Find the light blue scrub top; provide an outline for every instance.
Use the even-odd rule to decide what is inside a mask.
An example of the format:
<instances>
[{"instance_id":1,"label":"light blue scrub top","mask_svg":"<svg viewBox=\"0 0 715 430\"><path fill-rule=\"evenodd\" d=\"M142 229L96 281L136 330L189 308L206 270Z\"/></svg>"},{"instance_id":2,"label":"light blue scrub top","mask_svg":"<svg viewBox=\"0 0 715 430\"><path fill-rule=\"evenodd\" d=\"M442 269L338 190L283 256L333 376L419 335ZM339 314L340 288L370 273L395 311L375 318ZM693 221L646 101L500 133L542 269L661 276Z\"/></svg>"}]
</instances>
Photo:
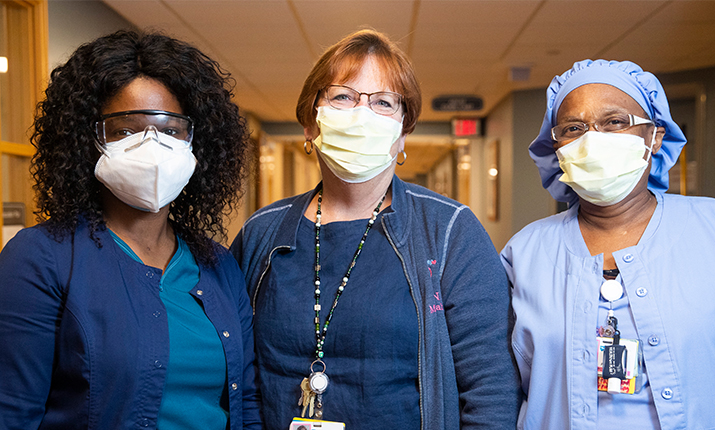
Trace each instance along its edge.
<instances>
[{"instance_id":1,"label":"light blue scrub top","mask_svg":"<svg viewBox=\"0 0 715 430\"><path fill-rule=\"evenodd\" d=\"M199 267L185 242L177 236L178 247L162 276L160 287L160 296L166 309L169 329L170 356L157 424L158 430L225 429L228 419L228 404L226 382L226 364L222 345L215 328L211 323L200 304L189 293L198 283L200 274ZM110 230L111 235L120 248L136 261L142 263L140 259L129 246Z\"/></svg>"},{"instance_id":2,"label":"light blue scrub top","mask_svg":"<svg viewBox=\"0 0 715 430\"><path fill-rule=\"evenodd\" d=\"M715 321L715 199L656 193L657 207L639 243L613 253L620 274L617 279L624 286L625 296L613 304L622 338L640 339L647 375L641 390L637 395L617 394L613 395L597 391L597 328L605 322L608 305L600 296L600 287L603 282L603 254L591 256L580 232L577 215L578 204L565 212L530 224L512 238L500 254L513 288L513 307L516 319L512 335L512 342L526 397L522 405L518 429L588 429L615 428L642 429L715 429L715 332L712 328Z\"/></svg>"}]
</instances>

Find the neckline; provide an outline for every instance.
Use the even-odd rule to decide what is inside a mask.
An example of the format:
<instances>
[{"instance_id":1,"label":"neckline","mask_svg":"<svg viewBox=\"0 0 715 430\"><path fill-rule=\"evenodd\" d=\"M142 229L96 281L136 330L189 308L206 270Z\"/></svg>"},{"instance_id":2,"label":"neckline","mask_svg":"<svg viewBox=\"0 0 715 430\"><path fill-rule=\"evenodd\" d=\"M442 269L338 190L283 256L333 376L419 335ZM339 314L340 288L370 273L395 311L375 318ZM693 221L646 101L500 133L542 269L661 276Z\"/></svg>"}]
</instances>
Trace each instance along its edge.
<instances>
[{"instance_id":1,"label":"neckline","mask_svg":"<svg viewBox=\"0 0 715 430\"><path fill-rule=\"evenodd\" d=\"M598 257L602 260L604 254L591 255L581 232L578 217L579 204L576 204L569 209L563 222L565 227L566 235L564 239L567 247L571 253L581 258L594 258ZM656 207L641 237L634 246L612 251L613 254L635 247L640 247L651 239L655 233L664 215L664 203L663 195L657 192L653 192L657 202Z\"/></svg>"}]
</instances>

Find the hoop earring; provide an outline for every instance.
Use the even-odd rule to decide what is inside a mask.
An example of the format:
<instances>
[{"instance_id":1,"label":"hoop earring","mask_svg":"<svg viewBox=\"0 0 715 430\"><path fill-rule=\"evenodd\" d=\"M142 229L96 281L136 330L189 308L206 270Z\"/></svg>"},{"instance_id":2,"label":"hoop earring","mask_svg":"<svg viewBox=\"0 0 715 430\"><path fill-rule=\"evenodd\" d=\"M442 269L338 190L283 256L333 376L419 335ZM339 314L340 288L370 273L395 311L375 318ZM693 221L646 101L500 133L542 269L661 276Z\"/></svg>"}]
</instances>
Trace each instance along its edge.
<instances>
[{"instance_id":1,"label":"hoop earring","mask_svg":"<svg viewBox=\"0 0 715 430\"><path fill-rule=\"evenodd\" d=\"M407 156L406 152L404 150L400 153L402 154L404 158L403 158L402 162L397 161L397 164L401 166L402 165L406 162ZM398 155L399 157L399 154Z\"/></svg>"},{"instance_id":2,"label":"hoop earring","mask_svg":"<svg viewBox=\"0 0 715 430\"><path fill-rule=\"evenodd\" d=\"M313 150L313 144L312 140L306 140L304 143L304 150L308 156L309 155L312 154ZM310 149L308 149L308 144L310 144Z\"/></svg>"}]
</instances>

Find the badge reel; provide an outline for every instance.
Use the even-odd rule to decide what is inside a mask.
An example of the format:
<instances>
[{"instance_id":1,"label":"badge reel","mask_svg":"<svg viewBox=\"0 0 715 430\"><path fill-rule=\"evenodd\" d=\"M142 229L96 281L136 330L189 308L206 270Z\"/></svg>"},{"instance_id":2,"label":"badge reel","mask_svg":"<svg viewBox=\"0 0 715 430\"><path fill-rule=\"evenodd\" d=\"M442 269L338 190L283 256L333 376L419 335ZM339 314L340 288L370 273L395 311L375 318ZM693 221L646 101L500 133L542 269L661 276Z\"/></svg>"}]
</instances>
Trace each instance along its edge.
<instances>
[{"instance_id":1,"label":"badge reel","mask_svg":"<svg viewBox=\"0 0 715 430\"><path fill-rule=\"evenodd\" d=\"M321 420L323 416L323 395L329 383L329 379L325 372L326 366L322 360L318 359L311 363L310 369L311 371L309 377L303 379L301 383L301 396L299 400L299 406L303 406L302 417L305 417L307 411L310 418L314 417ZM315 363L323 365L323 369L319 371L314 370Z\"/></svg>"},{"instance_id":2,"label":"badge reel","mask_svg":"<svg viewBox=\"0 0 715 430\"><path fill-rule=\"evenodd\" d=\"M303 407L301 418L295 417L291 424L290 430L342 430L346 427L344 423L328 421L323 421L323 399L322 395L326 390L329 383L329 379L326 373L326 365L321 359L317 359L310 365L311 374L306 378L304 378L301 384L302 395L298 405ZM314 367L317 363L323 366L322 370L316 371ZM309 417L315 417L315 419L305 418L306 411L309 411Z\"/></svg>"},{"instance_id":3,"label":"badge reel","mask_svg":"<svg viewBox=\"0 0 715 430\"><path fill-rule=\"evenodd\" d=\"M311 365L311 373L309 377L309 384L310 388L318 397L318 402L317 406L320 410L322 407L322 395L327 388L329 381L327 374L325 374L326 366L323 361L318 359L314 361ZM316 372L312 367L317 363L322 364L324 370Z\"/></svg>"},{"instance_id":4,"label":"badge reel","mask_svg":"<svg viewBox=\"0 0 715 430\"><path fill-rule=\"evenodd\" d=\"M601 296L609 303L609 309L606 324L599 329L599 356L599 369L598 387L599 391L606 391L612 394L618 394L622 393L631 394L639 390L636 378L640 373L640 357L639 340L627 339L621 339L618 327L618 322L613 310L613 303L623 297L624 289L620 282L613 280L605 280L600 289Z\"/></svg>"},{"instance_id":5,"label":"badge reel","mask_svg":"<svg viewBox=\"0 0 715 430\"><path fill-rule=\"evenodd\" d=\"M619 281L612 280L606 280L601 287L601 294L605 300L609 301L609 309L606 327L605 331L609 332L612 338L612 344L604 346L602 377L608 381L608 386L607 391L610 393L620 393L621 380L626 379L625 368L625 364L627 360L627 351L624 345L620 345L620 332L617 326L618 322L614 315L612 307L613 302L621 298L623 294L623 288Z\"/></svg>"}]
</instances>

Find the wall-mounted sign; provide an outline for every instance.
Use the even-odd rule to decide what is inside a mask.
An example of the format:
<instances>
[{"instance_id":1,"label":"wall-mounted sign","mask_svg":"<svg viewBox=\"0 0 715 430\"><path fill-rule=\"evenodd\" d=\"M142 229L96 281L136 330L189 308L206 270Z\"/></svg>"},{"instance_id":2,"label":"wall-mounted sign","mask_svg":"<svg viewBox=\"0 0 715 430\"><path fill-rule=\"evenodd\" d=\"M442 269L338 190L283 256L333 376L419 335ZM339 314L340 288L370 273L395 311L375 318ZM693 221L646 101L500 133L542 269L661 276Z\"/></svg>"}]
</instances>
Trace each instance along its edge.
<instances>
[{"instance_id":1,"label":"wall-mounted sign","mask_svg":"<svg viewBox=\"0 0 715 430\"><path fill-rule=\"evenodd\" d=\"M477 111L483 109L483 100L479 97L471 95L446 95L437 97L432 100L432 108L434 111L447 112L452 112L459 111L463 112L468 111Z\"/></svg>"},{"instance_id":2,"label":"wall-mounted sign","mask_svg":"<svg viewBox=\"0 0 715 430\"><path fill-rule=\"evenodd\" d=\"M20 230L25 226L25 205L20 202L3 202L2 205L3 225L2 230L2 247L4 247L11 238Z\"/></svg>"},{"instance_id":3,"label":"wall-mounted sign","mask_svg":"<svg viewBox=\"0 0 715 430\"><path fill-rule=\"evenodd\" d=\"M20 225L24 226L25 222L25 205L20 202L2 202L3 225Z\"/></svg>"}]
</instances>

